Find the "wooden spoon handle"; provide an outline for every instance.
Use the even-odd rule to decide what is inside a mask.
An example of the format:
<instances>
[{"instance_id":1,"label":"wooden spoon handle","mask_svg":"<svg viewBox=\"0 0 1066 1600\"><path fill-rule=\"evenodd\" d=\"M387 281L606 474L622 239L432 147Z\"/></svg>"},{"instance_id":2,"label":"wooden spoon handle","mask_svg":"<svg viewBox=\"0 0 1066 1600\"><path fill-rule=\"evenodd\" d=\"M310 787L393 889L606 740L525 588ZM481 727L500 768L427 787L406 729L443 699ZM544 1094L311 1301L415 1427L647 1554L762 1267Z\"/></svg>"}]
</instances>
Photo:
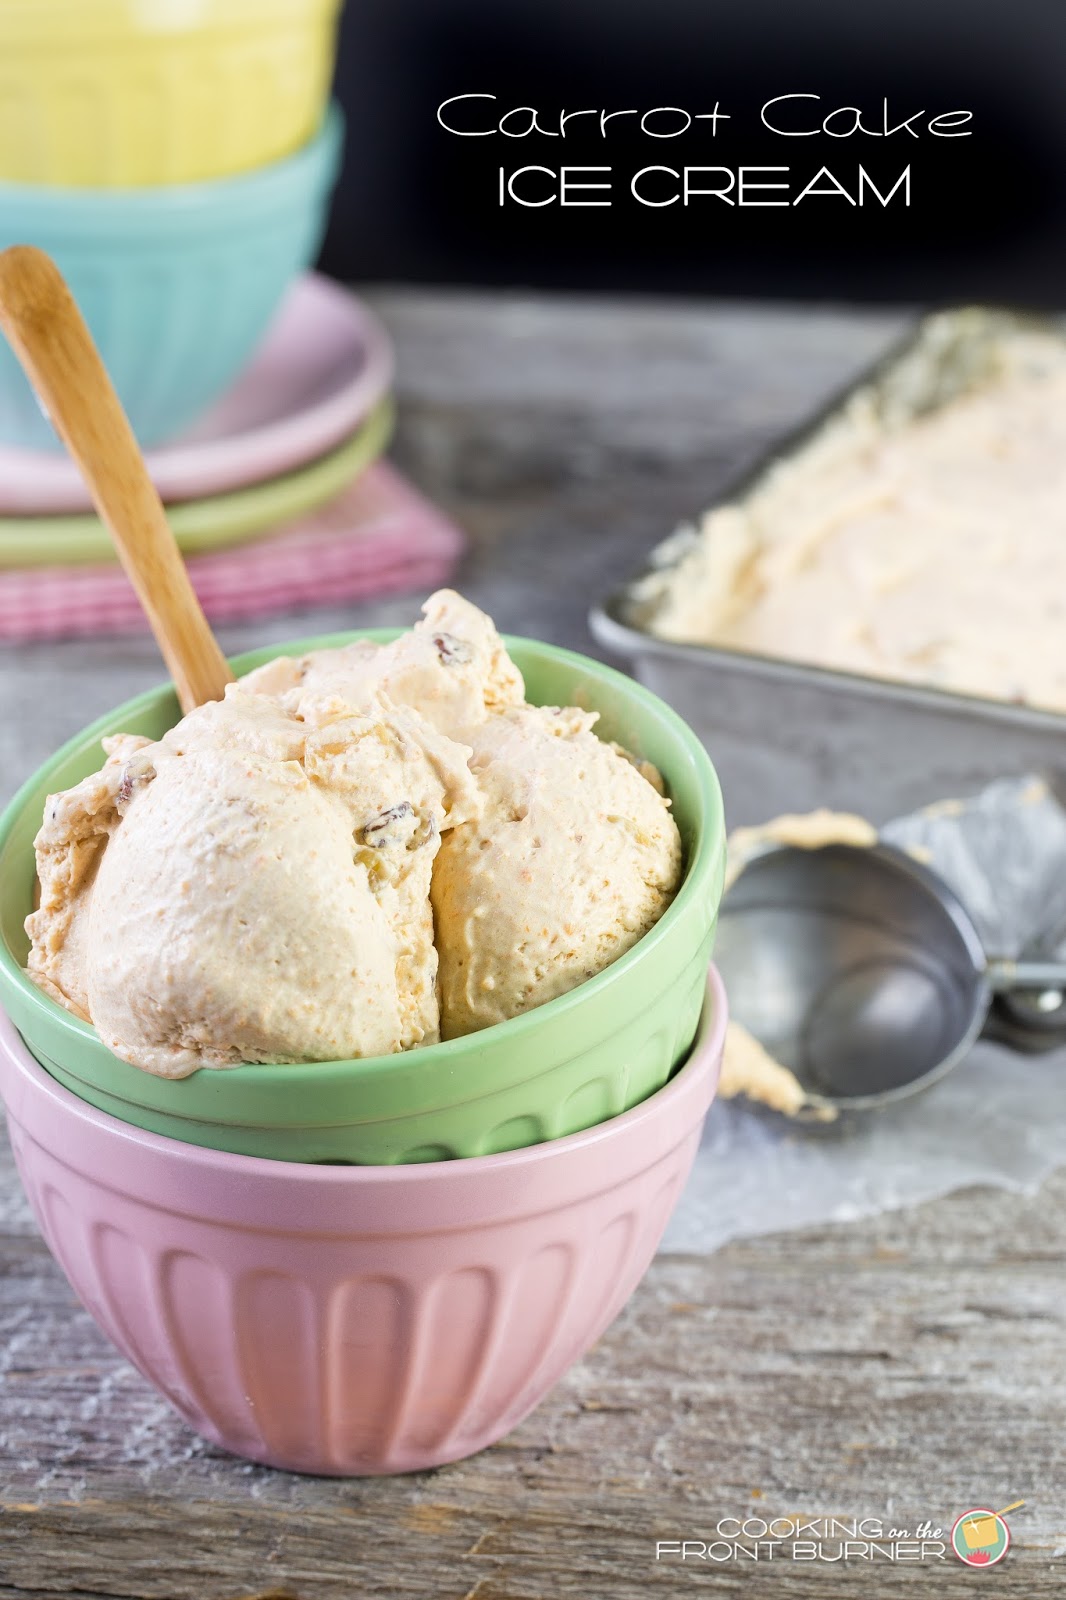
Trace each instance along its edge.
<instances>
[{"instance_id":1,"label":"wooden spoon handle","mask_svg":"<svg viewBox=\"0 0 1066 1600\"><path fill-rule=\"evenodd\" d=\"M90 334L62 276L49 256L31 246L13 246L0 253L0 324L57 431L81 471L98 512L110 532L121 561L139 597L174 682L184 713L204 702L221 699L232 674L200 606L137 442Z\"/></svg>"}]
</instances>

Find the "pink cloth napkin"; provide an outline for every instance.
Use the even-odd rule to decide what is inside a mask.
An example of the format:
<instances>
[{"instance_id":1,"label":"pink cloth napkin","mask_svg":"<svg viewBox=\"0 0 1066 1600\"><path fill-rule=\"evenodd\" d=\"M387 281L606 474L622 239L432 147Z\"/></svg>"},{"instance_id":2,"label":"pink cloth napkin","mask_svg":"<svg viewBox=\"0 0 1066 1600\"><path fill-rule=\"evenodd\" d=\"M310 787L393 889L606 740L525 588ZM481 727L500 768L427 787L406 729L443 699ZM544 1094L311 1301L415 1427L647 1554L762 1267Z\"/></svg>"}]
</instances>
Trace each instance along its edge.
<instances>
[{"instance_id":1,"label":"pink cloth napkin","mask_svg":"<svg viewBox=\"0 0 1066 1600\"><path fill-rule=\"evenodd\" d=\"M282 531L236 547L189 558L187 567L208 619L220 623L404 591L433 588L448 580L464 546L463 536L456 527L383 460L371 466L334 500ZM0 641L21 641L145 630L147 624L130 582L117 564L0 571Z\"/></svg>"}]
</instances>

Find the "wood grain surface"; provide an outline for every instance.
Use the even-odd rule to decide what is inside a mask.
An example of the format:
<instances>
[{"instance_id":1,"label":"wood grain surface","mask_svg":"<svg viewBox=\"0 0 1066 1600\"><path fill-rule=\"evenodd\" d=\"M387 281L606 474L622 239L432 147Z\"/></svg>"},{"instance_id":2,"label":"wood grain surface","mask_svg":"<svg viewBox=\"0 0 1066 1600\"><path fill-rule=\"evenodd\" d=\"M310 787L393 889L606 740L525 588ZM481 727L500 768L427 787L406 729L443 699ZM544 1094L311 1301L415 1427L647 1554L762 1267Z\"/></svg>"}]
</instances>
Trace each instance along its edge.
<instances>
[{"instance_id":1,"label":"wood grain surface","mask_svg":"<svg viewBox=\"0 0 1066 1600\"><path fill-rule=\"evenodd\" d=\"M5 1144L0 1151L0 1600L239 1600L321 1600L405 1596L418 1600L641 1600L648 1594L899 1595L1058 1596L1066 1586L1066 1174L1030 1198L976 1190L886 1217L734 1244L709 1259L660 1255L623 1316L532 1416L498 1447L431 1474L369 1481L306 1479L249 1466L197 1440L114 1351L74 1300L27 1214ZM678 518L695 513L743 462L880 351L903 318L833 311L617 304L382 291L373 298L399 344L401 420L398 460L472 531L461 587L508 627L589 650L584 613ZM911 1564L769 1562L656 1560L656 1541L711 1541L725 1517L869 1517L912 1532L921 1521L947 1528L962 1511L1020 1500L1009 1557L991 1573L971 1572L952 1559ZM130 639L0 652L0 752L8 791L64 737L161 674L150 640ZM353 624L412 620L413 600L227 630L226 648Z\"/></svg>"}]
</instances>

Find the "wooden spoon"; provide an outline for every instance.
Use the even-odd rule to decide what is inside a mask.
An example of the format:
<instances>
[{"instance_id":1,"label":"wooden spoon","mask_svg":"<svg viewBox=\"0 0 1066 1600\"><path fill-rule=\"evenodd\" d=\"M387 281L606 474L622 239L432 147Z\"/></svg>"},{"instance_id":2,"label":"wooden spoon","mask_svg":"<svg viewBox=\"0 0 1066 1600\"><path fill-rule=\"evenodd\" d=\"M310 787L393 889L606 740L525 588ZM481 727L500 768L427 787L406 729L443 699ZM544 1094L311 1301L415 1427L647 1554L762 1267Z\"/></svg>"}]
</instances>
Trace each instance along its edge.
<instances>
[{"instance_id":1,"label":"wooden spoon","mask_svg":"<svg viewBox=\"0 0 1066 1600\"><path fill-rule=\"evenodd\" d=\"M85 480L100 517L108 527L123 566L135 589L174 681L183 713L204 702L220 699L233 676L204 615L131 428L83 318L54 262L36 247L18 245L0 252L0 326Z\"/></svg>"}]
</instances>

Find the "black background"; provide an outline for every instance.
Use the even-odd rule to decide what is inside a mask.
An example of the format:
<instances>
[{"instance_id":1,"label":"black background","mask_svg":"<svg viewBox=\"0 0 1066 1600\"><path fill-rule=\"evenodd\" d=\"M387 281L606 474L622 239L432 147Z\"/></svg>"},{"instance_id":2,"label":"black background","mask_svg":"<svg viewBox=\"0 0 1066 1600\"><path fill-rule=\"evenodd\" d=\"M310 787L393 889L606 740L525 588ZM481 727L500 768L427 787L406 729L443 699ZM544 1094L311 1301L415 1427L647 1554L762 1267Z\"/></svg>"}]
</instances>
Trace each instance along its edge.
<instances>
[{"instance_id":1,"label":"black background","mask_svg":"<svg viewBox=\"0 0 1066 1600\"><path fill-rule=\"evenodd\" d=\"M791 298L938 301L973 297L1058 308L1066 297L1066 0L652 0L348 0L342 22L336 90L347 114L347 151L324 255L324 267L343 278ZM825 164L853 189L860 160L882 189L912 163L912 204L855 208L838 199L810 199L797 208L741 209L710 199L653 211L628 199L629 175L644 164L789 164L795 191ZM456 138L438 126L436 106L451 95L495 93L498 109L535 104L549 124L561 109L675 106L709 112L717 99L732 118L714 140L703 130L670 140L634 136L620 119L603 141L592 118L572 124L567 139ZM974 113L969 138L776 138L761 130L759 109L772 95L818 93L825 111L854 104L875 127L886 95L893 119L963 109ZM612 209L499 208L496 169L534 162L554 166L608 162L616 172Z\"/></svg>"}]
</instances>

